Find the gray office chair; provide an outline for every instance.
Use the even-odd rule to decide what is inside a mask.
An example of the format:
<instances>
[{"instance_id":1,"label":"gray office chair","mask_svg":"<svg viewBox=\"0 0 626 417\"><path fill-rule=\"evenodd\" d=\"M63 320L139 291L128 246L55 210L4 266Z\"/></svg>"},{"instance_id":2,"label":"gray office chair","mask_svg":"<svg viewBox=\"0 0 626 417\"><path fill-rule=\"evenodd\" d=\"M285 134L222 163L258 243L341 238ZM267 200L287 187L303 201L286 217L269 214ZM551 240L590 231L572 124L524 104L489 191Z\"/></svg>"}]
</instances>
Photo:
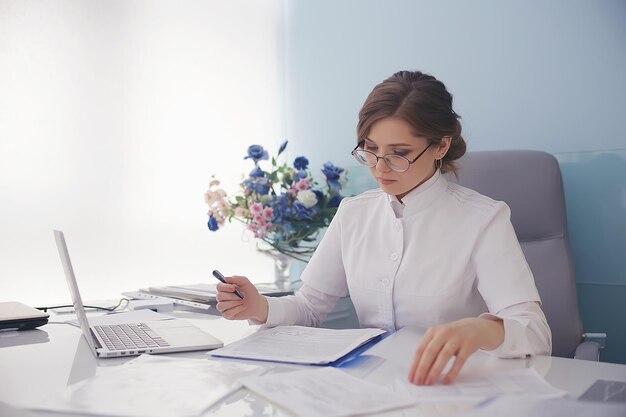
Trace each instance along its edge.
<instances>
[{"instance_id":1,"label":"gray office chair","mask_svg":"<svg viewBox=\"0 0 626 417\"><path fill-rule=\"evenodd\" d=\"M560 169L556 158L548 153L537 151L512 151L487 151L469 152L459 160L458 183L494 199L506 202L511 209L513 226L534 276L542 301L542 307L552 331L554 356L594 360L599 360L600 343L585 340L578 306L575 277L568 238L563 186Z\"/></svg>"}]
</instances>

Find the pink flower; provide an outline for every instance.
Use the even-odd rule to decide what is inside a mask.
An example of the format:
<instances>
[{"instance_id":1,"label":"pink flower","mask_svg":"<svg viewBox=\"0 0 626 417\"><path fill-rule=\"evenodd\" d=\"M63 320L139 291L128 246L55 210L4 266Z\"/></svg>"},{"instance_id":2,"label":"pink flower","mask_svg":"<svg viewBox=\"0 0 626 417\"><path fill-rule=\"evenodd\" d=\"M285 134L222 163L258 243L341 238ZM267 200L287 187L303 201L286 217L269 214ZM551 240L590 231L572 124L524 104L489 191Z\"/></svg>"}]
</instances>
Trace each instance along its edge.
<instances>
[{"instance_id":1,"label":"pink flower","mask_svg":"<svg viewBox=\"0 0 626 417\"><path fill-rule=\"evenodd\" d=\"M218 204L226 204L225 202L226 192L222 189L218 189L214 191L210 190L208 190L204 195L204 196L206 204L210 206L217 203Z\"/></svg>"},{"instance_id":2,"label":"pink flower","mask_svg":"<svg viewBox=\"0 0 626 417\"><path fill-rule=\"evenodd\" d=\"M255 215L253 219L253 222L257 224L258 226L262 227L267 223L261 215Z\"/></svg>"},{"instance_id":3,"label":"pink flower","mask_svg":"<svg viewBox=\"0 0 626 417\"><path fill-rule=\"evenodd\" d=\"M273 212L273 208L269 207L266 207L263 211L262 216L263 214L264 219L269 221L270 220L272 219Z\"/></svg>"},{"instance_id":4,"label":"pink flower","mask_svg":"<svg viewBox=\"0 0 626 417\"><path fill-rule=\"evenodd\" d=\"M218 186L220 185L220 181L216 179L213 179L212 181L211 179L210 186Z\"/></svg>"},{"instance_id":5,"label":"pink flower","mask_svg":"<svg viewBox=\"0 0 626 417\"><path fill-rule=\"evenodd\" d=\"M261 203L257 202L256 202L249 206L250 211L253 215L257 215L261 214L263 210L263 206Z\"/></svg>"},{"instance_id":6,"label":"pink flower","mask_svg":"<svg viewBox=\"0 0 626 417\"><path fill-rule=\"evenodd\" d=\"M215 202L216 198L215 192L211 191L207 191L204 195L205 201L206 204L210 206L211 205Z\"/></svg>"},{"instance_id":7,"label":"pink flower","mask_svg":"<svg viewBox=\"0 0 626 417\"><path fill-rule=\"evenodd\" d=\"M310 181L308 178L304 178L292 185L292 189L293 188L298 191L302 191L308 189L310 186Z\"/></svg>"}]
</instances>

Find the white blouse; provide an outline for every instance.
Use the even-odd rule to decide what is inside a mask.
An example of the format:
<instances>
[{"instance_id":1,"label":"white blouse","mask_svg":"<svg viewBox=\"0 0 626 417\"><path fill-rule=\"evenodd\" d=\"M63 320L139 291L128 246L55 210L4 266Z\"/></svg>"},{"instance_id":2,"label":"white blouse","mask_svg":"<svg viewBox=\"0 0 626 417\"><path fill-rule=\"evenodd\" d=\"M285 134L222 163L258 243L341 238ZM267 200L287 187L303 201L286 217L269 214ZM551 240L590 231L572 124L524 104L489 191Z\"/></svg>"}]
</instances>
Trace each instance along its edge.
<instances>
[{"instance_id":1,"label":"white blouse","mask_svg":"<svg viewBox=\"0 0 626 417\"><path fill-rule=\"evenodd\" d=\"M269 308L267 325L294 324L318 326L342 296L350 295L361 326L381 328L392 331L408 325L426 328L467 317L501 318L506 333L503 344L492 352L502 358L551 353L551 333L539 304L540 300L533 278L510 221L510 210L507 205L449 181L438 170L431 178L404 197L402 202L378 189L343 200L327 231L302 275L303 286L294 297L268 298Z\"/></svg>"}]
</instances>

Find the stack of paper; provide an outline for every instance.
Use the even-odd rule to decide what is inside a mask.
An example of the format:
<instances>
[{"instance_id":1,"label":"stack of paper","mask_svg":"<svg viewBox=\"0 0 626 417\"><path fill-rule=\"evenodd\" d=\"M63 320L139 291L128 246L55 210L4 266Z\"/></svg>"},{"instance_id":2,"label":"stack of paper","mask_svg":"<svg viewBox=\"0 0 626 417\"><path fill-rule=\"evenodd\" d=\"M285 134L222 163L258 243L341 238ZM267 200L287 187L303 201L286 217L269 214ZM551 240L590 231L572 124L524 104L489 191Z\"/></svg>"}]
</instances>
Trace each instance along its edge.
<instances>
[{"instance_id":1,"label":"stack of paper","mask_svg":"<svg viewBox=\"0 0 626 417\"><path fill-rule=\"evenodd\" d=\"M235 390L241 388L240 380L246 377L260 374L267 371L266 367L232 362L195 359L183 359L143 355L138 358L121 366L109 369L86 380L68 387L61 400L38 409L70 412L84 414L95 414L113 416L143 417L196 416Z\"/></svg>"},{"instance_id":2,"label":"stack of paper","mask_svg":"<svg viewBox=\"0 0 626 417\"><path fill-rule=\"evenodd\" d=\"M328 367L311 369L279 374L274 374L258 377L250 377L243 380L245 387L283 408L300 417L336 417L374 413L398 408L402 408L414 405L415 401L409 397L404 397L394 393L385 388L352 376L335 368Z\"/></svg>"}]
</instances>

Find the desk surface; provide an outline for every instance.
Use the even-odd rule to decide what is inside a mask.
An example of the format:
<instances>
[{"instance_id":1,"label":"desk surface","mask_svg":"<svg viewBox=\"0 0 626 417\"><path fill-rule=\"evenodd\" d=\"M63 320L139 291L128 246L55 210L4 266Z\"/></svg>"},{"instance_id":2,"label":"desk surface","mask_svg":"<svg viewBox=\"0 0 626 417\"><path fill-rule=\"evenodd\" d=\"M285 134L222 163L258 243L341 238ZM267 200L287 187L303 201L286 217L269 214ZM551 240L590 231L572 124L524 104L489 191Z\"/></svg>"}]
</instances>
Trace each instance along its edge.
<instances>
[{"instance_id":1,"label":"desk surface","mask_svg":"<svg viewBox=\"0 0 626 417\"><path fill-rule=\"evenodd\" d=\"M42 401L59 396L67 386L94 375L98 367L118 366L132 358L95 359L79 329L61 322L74 318L72 314L52 315L50 323L36 330L16 332L0 332L0 401L16 407L31 407ZM475 354L465 367L488 365L497 369L534 368L552 385L568 392L571 397L577 397L597 379L606 379L626 381L626 365L610 364L543 356L524 359L497 359L484 354ZM241 390L206 412L203 416L274 416L283 414L264 400L245 390ZM227 344L254 332L257 327L241 321L228 321L218 316L184 311L177 311L172 315L189 320L202 329L221 339ZM471 404L449 404L443 405L424 405L416 406L426 415L446 415L468 408ZM166 355L176 357L207 358L205 351ZM366 375L367 368L351 370ZM403 415L396 412L388 415Z\"/></svg>"}]
</instances>

